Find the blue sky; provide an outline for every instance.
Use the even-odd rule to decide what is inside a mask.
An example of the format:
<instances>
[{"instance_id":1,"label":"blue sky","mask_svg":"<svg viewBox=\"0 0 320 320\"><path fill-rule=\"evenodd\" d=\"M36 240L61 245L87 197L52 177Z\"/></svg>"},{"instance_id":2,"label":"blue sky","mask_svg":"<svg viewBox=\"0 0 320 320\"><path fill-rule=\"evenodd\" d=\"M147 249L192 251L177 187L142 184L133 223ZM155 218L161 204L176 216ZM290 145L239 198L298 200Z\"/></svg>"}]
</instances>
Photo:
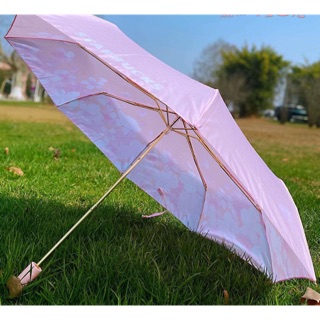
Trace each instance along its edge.
<instances>
[{"instance_id":1,"label":"blue sky","mask_svg":"<svg viewBox=\"0 0 320 320\"><path fill-rule=\"evenodd\" d=\"M118 25L122 31L148 51L169 65L187 74L191 74L194 62L200 56L202 49L220 39L240 47L246 44L258 46L267 45L272 47L286 59L296 64L303 64L307 59L310 63L320 60L320 15L293 15L285 16L261 14L262 15L235 15L226 17L222 15L105 15L104 18Z\"/></svg>"},{"instance_id":2,"label":"blue sky","mask_svg":"<svg viewBox=\"0 0 320 320\"><path fill-rule=\"evenodd\" d=\"M192 73L194 62L200 57L202 49L220 39L240 47L246 44L258 46L269 45L285 58L295 64L302 64L306 61L311 63L320 60L320 15L296 15L280 16L275 14L271 16L266 14L254 15L237 15L226 16L222 14L200 15L180 15L176 14L158 15L153 14L135 15L112 15L101 16L117 25L125 33L142 47L158 58L171 66L188 75ZM9 26L13 16L0 16L1 37Z\"/></svg>"}]
</instances>

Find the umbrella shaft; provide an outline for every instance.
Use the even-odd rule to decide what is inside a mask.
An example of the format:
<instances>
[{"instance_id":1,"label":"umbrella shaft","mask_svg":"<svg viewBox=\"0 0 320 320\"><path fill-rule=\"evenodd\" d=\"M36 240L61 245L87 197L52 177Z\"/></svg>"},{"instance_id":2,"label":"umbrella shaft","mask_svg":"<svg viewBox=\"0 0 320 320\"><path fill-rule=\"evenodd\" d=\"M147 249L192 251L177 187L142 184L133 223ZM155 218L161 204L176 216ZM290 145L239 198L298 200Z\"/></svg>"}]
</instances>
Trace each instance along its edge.
<instances>
[{"instance_id":1,"label":"umbrella shaft","mask_svg":"<svg viewBox=\"0 0 320 320\"><path fill-rule=\"evenodd\" d=\"M80 224L99 206L104 200L118 185L140 162L148 153L161 139L165 135L169 132L172 127L178 120L177 118L174 122L163 131L162 130L161 134L150 143L147 146L135 160L126 170L109 190L90 208L82 217L52 248L37 264L38 266L51 255L51 254Z\"/></svg>"}]
</instances>

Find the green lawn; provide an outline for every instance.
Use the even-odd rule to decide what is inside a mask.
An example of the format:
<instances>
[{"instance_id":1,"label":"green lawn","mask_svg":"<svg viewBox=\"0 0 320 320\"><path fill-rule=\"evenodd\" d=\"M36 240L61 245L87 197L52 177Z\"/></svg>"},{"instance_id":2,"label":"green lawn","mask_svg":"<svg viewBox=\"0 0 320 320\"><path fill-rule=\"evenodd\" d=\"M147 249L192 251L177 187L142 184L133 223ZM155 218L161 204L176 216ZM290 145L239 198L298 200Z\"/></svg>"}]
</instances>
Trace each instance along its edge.
<instances>
[{"instance_id":1,"label":"green lawn","mask_svg":"<svg viewBox=\"0 0 320 320\"><path fill-rule=\"evenodd\" d=\"M16 299L9 299L5 284L10 275L17 275L32 261L37 262L86 211L119 178L119 173L101 153L86 137L51 106L39 105L0 104L0 305L211 305L224 305L223 289L229 292L229 303L233 305L296 305L308 285L319 292L319 288L307 280L295 279L273 285L265 276L227 249L189 231L169 213L155 219L142 219L140 215L153 213L162 209L158 204L129 181L125 180L108 198L53 254L42 266L44 270L39 277L25 288L22 295ZM308 128L304 125L287 124L283 126L275 122L261 119L251 119L238 122L253 145L270 167L287 185L299 209L318 278L320 271L319 237L320 231L320 172L319 168L320 140L320 130ZM25 174L19 177L6 169L10 167L20 167ZM55 160L54 151L58 147L61 151L60 156ZM8 155L3 151L6 147L10 149Z\"/></svg>"}]
</instances>

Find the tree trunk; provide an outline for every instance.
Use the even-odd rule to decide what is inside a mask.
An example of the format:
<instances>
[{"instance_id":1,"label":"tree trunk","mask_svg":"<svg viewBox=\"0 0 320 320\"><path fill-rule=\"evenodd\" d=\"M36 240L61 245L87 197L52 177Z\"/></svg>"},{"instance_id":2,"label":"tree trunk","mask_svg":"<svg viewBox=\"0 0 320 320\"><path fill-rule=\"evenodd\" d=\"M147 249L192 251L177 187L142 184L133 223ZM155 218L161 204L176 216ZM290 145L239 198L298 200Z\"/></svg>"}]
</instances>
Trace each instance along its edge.
<instances>
[{"instance_id":1,"label":"tree trunk","mask_svg":"<svg viewBox=\"0 0 320 320\"><path fill-rule=\"evenodd\" d=\"M37 79L36 81L35 89L34 93L34 97L33 98L34 102L41 102L41 88L40 83Z\"/></svg>"},{"instance_id":2,"label":"tree trunk","mask_svg":"<svg viewBox=\"0 0 320 320\"><path fill-rule=\"evenodd\" d=\"M26 92L27 80L28 74L20 70L18 70L13 76L11 90L9 97L10 98L16 100L23 100L23 101L27 99Z\"/></svg>"}]
</instances>

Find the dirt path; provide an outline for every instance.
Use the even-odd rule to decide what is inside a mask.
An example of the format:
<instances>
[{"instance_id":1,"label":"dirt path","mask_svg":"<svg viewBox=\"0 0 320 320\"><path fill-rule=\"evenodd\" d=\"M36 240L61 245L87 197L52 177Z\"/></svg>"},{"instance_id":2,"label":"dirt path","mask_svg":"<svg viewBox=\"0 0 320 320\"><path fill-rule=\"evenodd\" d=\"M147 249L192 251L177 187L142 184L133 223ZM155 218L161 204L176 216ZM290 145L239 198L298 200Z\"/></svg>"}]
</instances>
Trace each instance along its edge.
<instances>
[{"instance_id":1,"label":"dirt path","mask_svg":"<svg viewBox=\"0 0 320 320\"><path fill-rule=\"evenodd\" d=\"M15 122L22 122L20 121L29 122L40 122L57 123L55 122L64 123L70 123L66 116L54 106L50 105L42 105L34 107L34 106L30 107L26 106L11 106L1 105L0 101L0 120L7 120Z\"/></svg>"},{"instance_id":2,"label":"dirt path","mask_svg":"<svg viewBox=\"0 0 320 320\"><path fill-rule=\"evenodd\" d=\"M259 119L238 119L237 122L239 126L250 142L262 148L268 147L271 145L275 145L292 148L299 147L299 148L304 147L314 148L314 150L320 152L320 128L309 128L307 124L292 124L290 123L281 125L279 122L267 119L261 118Z\"/></svg>"}]
</instances>

